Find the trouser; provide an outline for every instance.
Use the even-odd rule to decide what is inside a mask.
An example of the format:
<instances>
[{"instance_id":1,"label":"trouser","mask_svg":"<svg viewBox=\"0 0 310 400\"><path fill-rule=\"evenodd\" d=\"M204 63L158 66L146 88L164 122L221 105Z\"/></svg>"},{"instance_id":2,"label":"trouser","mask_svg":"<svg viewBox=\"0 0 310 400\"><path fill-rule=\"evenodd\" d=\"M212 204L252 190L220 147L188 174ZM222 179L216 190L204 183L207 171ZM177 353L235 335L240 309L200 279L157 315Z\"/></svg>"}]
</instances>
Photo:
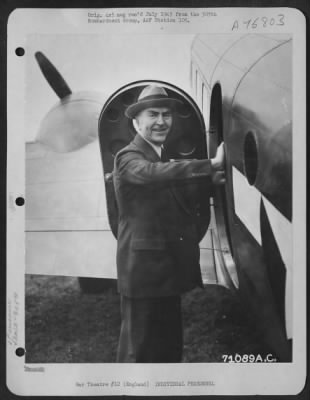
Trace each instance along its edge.
<instances>
[{"instance_id":1,"label":"trouser","mask_svg":"<svg viewBox=\"0 0 310 400\"><path fill-rule=\"evenodd\" d=\"M117 362L132 363L176 363L181 362L182 358L183 339L181 307L181 300L180 296L174 296L154 298L144 298L140 299L121 296L121 328L117 356Z\"/></svg>"}]
</instances>

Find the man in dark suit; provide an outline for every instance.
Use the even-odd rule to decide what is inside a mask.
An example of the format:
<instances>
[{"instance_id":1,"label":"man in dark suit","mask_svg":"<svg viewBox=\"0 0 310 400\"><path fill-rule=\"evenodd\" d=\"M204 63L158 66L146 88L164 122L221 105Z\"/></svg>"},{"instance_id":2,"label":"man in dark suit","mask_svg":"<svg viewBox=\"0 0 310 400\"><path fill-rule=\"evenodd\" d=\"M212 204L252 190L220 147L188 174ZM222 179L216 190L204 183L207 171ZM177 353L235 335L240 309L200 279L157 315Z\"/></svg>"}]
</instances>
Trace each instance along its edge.
<instances>
[{"instance_id":1,"label":"man in dark suit","mask_svg":"<svg viewBox=\"0 0 310 400\"><path fill-rule=\"evenodd\" d=\"M117 358L117 362L181 362L183 342L182 337L181 294L198 286L202 286L199 258L200 253L197 227L190 212L184 206L178 194L178 186L199 180L201 184L214 173L223 169L224 157L223 145L219 147L215 158L210 160L188 160L171 162L166 158L162 146L173 124L173 111L180 101L169 97L164 88L152 85L142 90L137 102L126 109L126 116L134 120L134 124L138 133L132 142L116 155L113 178L119 214L117 260L118 278L118 286L121 296L121 330Z\"/></svg>"}]
</instances>

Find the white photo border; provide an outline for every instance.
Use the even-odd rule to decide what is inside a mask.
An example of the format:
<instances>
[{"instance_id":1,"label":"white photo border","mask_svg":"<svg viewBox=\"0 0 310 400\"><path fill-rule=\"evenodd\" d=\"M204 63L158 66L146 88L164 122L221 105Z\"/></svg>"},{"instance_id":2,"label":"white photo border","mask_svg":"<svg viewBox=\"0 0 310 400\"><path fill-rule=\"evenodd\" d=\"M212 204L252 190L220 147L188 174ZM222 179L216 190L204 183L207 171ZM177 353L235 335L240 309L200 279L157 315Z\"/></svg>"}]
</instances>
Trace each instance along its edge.
<instances>
[{"instance_id":1,"label":"white photo border","mask_svg":"<svg viewBox=\"0 0 310 400\"><path fill-rule=\"evenodd\" d=\"M107 35L119 34L119 26L88 23L88 12L100 12L104 9L59 9L17 9L12 12L8 21L7 58L7 106L7 304L7 385L12 392L19 395L79 396L94 395L183 395L291 395L299 393L304 387L306 376L306 173L306 67L305 55L306 41L305 17L300 11L290 8L224 8L204 9L217 12L217 18L208 19L208 24L197 20L184 25L166 24L163 30L160 24L144 26L141 32L141 25L122 24L122 34L177 34L216 33L231 34L234 20L258 18L263 14L269 16L280 13L285 15L286 25L267 28L258 27L255 33L290 33L293 38L293 197L299 201L293 201L293 265L298 266L294 272L293 288L294 300L293 305L294 355L292 363L250 364L161 364L157 365L117 364L25 364L25 358L16 356L16 349L25 347L25 208L15 204L17 197L25 198L25 112L24 95L26 78L23 58L15 55L15 48L27 48L27 35L36 34L44 35L101 34L104 28ZM168 376L170 381L180 382L199 381L212 383L202 386L156 386L155 382L166 381ZM112 382L125 381L142 383L130 386L113 386ZM102 382L97 386L88 386L86 382ZM241 25L239 33L247 33L245 26ZM128 8L116 10L127 12Z\"/></svg>"}]
</instances>

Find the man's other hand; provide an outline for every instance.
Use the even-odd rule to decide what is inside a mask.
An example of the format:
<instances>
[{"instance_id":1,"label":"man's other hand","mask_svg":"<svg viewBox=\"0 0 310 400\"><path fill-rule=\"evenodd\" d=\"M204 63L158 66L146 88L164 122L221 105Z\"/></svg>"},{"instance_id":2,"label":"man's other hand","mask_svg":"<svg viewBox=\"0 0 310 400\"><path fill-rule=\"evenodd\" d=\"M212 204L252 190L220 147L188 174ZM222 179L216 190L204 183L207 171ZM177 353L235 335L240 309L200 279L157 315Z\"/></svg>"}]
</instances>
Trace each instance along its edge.
<instances>
[{"instance_id":1,"label":"man's other hand","mask_svg":"<svg viewBox=\"0 0 310 400\"><path fill-rule=\"evenodd\" d=\"M215 171L223 170L224 169L225 159L225 155L224 144L223 142L218 146L217 151L215 157L211 159L211 163L214 170Z\"/></svg>"}]
</instances>

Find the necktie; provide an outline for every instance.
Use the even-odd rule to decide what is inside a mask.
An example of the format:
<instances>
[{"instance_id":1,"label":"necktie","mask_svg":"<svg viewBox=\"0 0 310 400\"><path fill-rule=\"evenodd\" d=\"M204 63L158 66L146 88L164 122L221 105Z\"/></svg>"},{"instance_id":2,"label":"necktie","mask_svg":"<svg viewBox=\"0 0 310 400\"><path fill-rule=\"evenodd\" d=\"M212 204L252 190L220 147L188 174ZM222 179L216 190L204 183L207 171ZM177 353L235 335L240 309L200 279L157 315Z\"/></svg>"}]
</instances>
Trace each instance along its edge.
<instances>
[{"instance_id":1,"label":"necktie","mask_svg":"<svg viewBox=\"0 0 310 400\"><path fill-rule=\"evenodd\" d=\"M166 152L164 147L162 147L161 156L161 161L164 162L168 162L169 160L169 159Z\"/></svg>"}]
</instances>

